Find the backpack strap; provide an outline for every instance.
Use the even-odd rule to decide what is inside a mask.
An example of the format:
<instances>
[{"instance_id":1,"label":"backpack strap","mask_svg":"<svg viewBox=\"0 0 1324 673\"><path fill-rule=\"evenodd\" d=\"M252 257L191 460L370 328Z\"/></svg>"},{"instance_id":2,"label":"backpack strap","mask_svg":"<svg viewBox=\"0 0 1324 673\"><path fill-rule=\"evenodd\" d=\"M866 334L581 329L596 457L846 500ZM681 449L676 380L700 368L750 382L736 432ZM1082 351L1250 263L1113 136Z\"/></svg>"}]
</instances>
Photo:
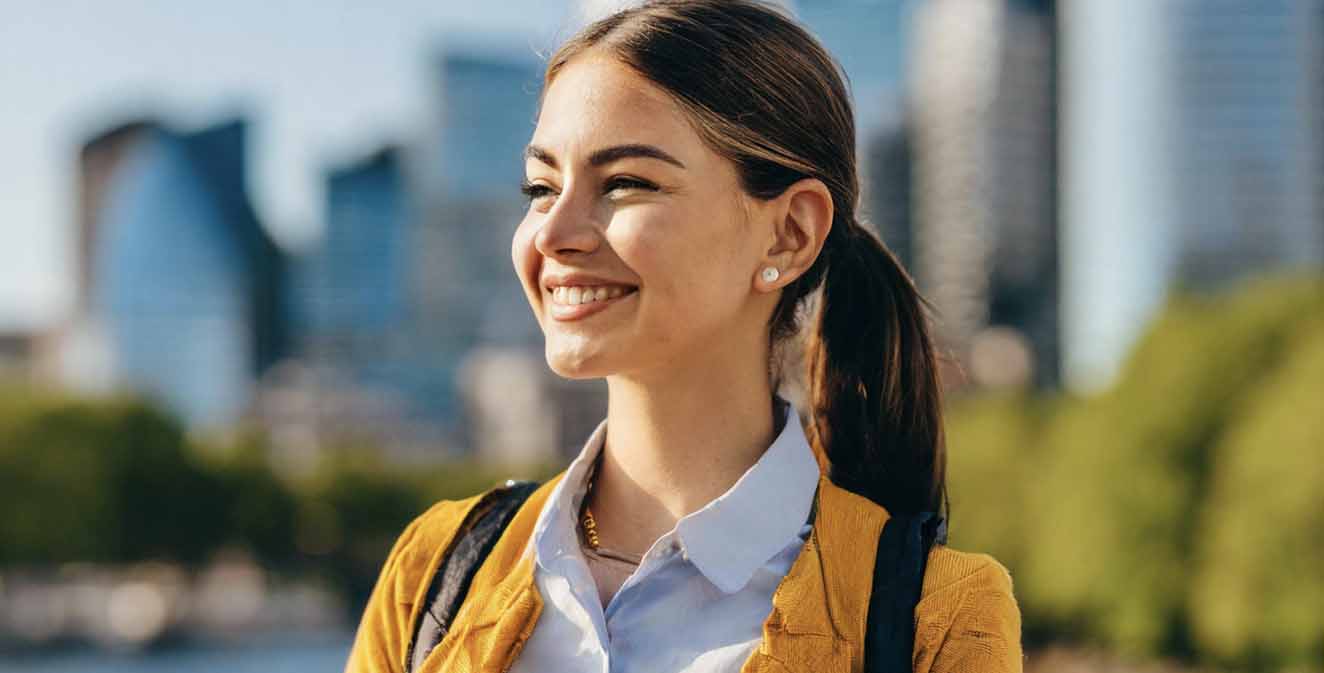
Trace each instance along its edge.
<instances>
[{"instance_id":1,"label":"backpack strap","mask_svg":"<svg viewBox=\"0 0 1324 673\"><path fill-rule=\"evenodd\" d=\"M929 551L934 544L945 544L947 535L946 521L933 512L923 512L916 514L891 516L885 523L879 538L874 569L873 588L869 603L864 662L867 673L899 673L912 671L915 608L920 598L924 573Z\"/></svg>"},{"instance_id":2,"label":"backpack strap","mask_svg":"<svg viewBox=\"0 0 1324 673\"><path fill-rule=\"evenodd\" d=\"M914 611L920 597L928 553L934 544L947 544L946 520L932 512L889 517L880 534L874 569L873 589L870 598L864 662L867 673L898 673L911 670L914 633ZM466 517L433 577L425 600L426 610L420 611L406 657L406 673L417 670L430 652L440 643L464 600L474 576L517 511L540 484L529 481L507 481L504 485L490 490ZM816 497L810 516L812 522L817 503Z\"/></svg>"},{"instance_id":3,"label":"backpack strap","mask_svg":"<svg viewBox=\"0 0 1324 673\"><path fill-rule=\"evenodd\" d=\"M427 609L420 611L406 655L406 673L418 670L429 653L442 641L465 598L474 576L517 511L540 484L536 482L507 480L505 484L489 490L465 518L460 530L444 554L440 565L432 578L424 603Z\"/></svg>"}]
</instances>

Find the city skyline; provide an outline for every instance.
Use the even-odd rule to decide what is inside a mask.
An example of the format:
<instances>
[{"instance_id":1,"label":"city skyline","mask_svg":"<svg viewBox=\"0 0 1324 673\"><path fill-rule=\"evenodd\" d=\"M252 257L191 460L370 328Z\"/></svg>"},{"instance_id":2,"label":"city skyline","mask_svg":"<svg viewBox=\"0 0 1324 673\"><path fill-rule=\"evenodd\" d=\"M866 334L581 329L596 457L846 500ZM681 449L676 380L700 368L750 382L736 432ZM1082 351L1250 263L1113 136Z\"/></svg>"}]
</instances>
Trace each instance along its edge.
<instances>
[{"instance_id":1,"label":"city skyline","mask_svg":"<svg viewBox=\"0 0 1324 673\"><path fill-rule=\"evenodd\" d=\"M0 144L9 151L0 165L0 256L8 271L0 276L0 330L44 330L67 318L77 303L76 158L79 145L109 128L136 119L151 118L181 129L200 129L229 118L246 118L252 127L249 193L260 219L281 246L294 254L315 242L325 224L321 176L328 168L371 154L382 146L419 141L436 112L430 57L443 45L514 51L542 57L583 22L629 2L620 0L517 1L485 5L399 0L389 9L297 2L272 15L254 0L241 0L211 15L145 3L104 7L49 3L28 9L22 21L0 25L0 42L22 67L0 70L0 90L23 103L6 109ZM892 105L904 38L897 24L914 0L804 0L779 2L797 12L828 42L850 73L861 118L872 119ZM857 17L880 11L879 32L897 43L870 44ZM876 67L869 55L879 48L884 55Z\"/></svg>"},{"instance_id":2,"label":"city skyline","mask_svg":"<svg viewBox=\"0 0 1324 673\"><path fill-rule=\"evenodd\" d=\"M297 250L315 239L323 222L321 180L323 171L386 144L411 140L424 129L433 104L428 55L440 42L503 43L513 49L542 50L573 25L574 18L563 4L525 0L481 5L403 0L386 12L365 6L294 3L275 13L254 0L241 0L203 17L196 10L145 3L111 6L46 3L26 9L23 22L5 22L0 37L10 62L26 65L0 69L0 90L22 103L5 108L0 143L8 152L0 165L0 258L8 270L0 276L0 329L44 329L67 317L75 302L77 154L82 142L121 122L147 116L183 129L203 128L223 119L246 116L253 125L252 164L247 185L260 219L285 249Z\"/></svg>"},{"instance_id":3,"label":"city skyline","mask_svg":"<svg viewBox=\"0 0 1324 673\"><path fill-rule=\"evenodd\" d=\"M107 122L79 147L74 311L42 333L42 369L64 385L89 393L126 388L153 396L191 427L221 428L255 417L289 437L340 436L351 429L397 447L435 446L462 432L464 407L480 402L455 386L461 369L482 381L504 357L530 360L539 336L509 267L509 224L518 221L523 200L510 197L522 174L521 151L534 124L542 58L513 39L447 34L422 46L424 105L419 119L360 156L319 167L321 202L311 217L320 231L301 242L276 246L275 260L228 240L252 232L290 236L288 225L261 211L258 161L263 115L241 110L219 121L182 123L157 107ZM879 13L873 2L807 4L807 19L824 27L823 41L840 46L862 89L895 87L900 76L897 39L870 44L870 34L898 35L901 4ZM197 147L173 161L155 161L142 171L138 157L157 140ZM551 434L562 434L587 415L568 406L544 410L568 424ZM465 364L481 345L504 353ZM260 269L270 269L273 283L248 286ZM267 335L280 335L279 351L253 348L274 342ZM225 147L192 138L229 137ZM226 166L220 174L208 167L219 158ZM261 306L279 307L269 321Z\"/></svg>"},{"instance_id":4,"label":"city skyline","mask_svg":"<svg viewBox=\"0 0 1324 673\"><path fill-rule=\"evenodd\" d=\"M454 4L403 3L386 12L298 3L271 17L242 2L215 19L137 5L105 15L53 4L32 13L23 25L0 28L0 40L35 67L0 72L0 86L19 101L0 128L0 145L15 149L0 166L0 256L8 271L0 277L0 330L42 333L68 319L84 301L87 269L79 267L80 221L77 164L80 145L127 123L148 119L187 134L235 118L249 126L244 188L261 225L287 255L299 256L317 244L329 220L324 174L390 147L432 148L448 114L482 127L489 110L516 111L494 89L486 99L464 99L490 77L537 80L536 71L469 71L458 61L459 87L437 86L438 59L444 53L502 54L536 63L579 24L628 1L538 3L530 1L476 9ZM1229 259L1260 272L1296 259L1318 264L1324 238L1319 197L1307 191L1321 179L1320 122L1299 97L1320 94L1319 71L1306 57L1320 48L1310 20L1296 22L1310 43L1266 59L1241 59L1233 46L1210 54L1219 63L1237 63L1228 73L1261 73L1205 102L1201 49L1181 31L1177 13L1130 1L1111 7L1066 0L1061 11L1062 58L1062 137L1034 151L1007 154L1034 161L1060 156L1061 208L1052 194L1013 216L1046 221L1040 209L1056 210L1061 232L1053 246L1061 266L1061 364L1067 383L1078 389L1102 387L1172 287L1223 275ZM909 81L961 80L937 58L955 44L916 49L914 0L802 0L786 3L844 64L855 100L862 176L880 133L894 133L920 90ZM526 140L507 130L501 138L451 133L447 154L410 158L423 207L451 221L478 207L498 218L517 217L514 179L504 198L505 157ZM1278 243L1251 230L1249 196L1234 211L1206 203L1200 193L1233 194L1232 179L1259 181L1258 208L1268 208L1301 244ZM1251 29L1235 22L1209 24L1248 44L1273 38L1288 8L1313 21L1319 13L1298 0L1280 0ZM1256 115L1259 130L1200 154L1198 138L1243 113ZM1288 181L1270 167L1275 148L1298 139ZM1264 76L1289 63L1304 75L1270 90ZM449 201L447 192L485 188L481 205ZM971 0L966 6L1032 7L1031 0ZM1032 175L1028 166L994 160L997 174ZM991 131L1005 147L1011 134L1039 133L1032 125ZM532 128L533 119L503 118L493 129ZM992 188L999 181L956 182L951 189ZM475 324L509 325L511 316L494 314ZM946 237L936 228L927 250L944 249ZM971 223L988 238L1007 227ZM1056 157L1042 169L1050 179L1058 169ZM921 182L956 173L917 173ZM1260 163L1249 173L1236 157ZM1178 135L1176 116L1192 122ZM971 82L984 77L973 60ZM1026 224L1025 243L1039 230ZM911 269L924 281L924 263Z\"/></svg>"}]
</instances>

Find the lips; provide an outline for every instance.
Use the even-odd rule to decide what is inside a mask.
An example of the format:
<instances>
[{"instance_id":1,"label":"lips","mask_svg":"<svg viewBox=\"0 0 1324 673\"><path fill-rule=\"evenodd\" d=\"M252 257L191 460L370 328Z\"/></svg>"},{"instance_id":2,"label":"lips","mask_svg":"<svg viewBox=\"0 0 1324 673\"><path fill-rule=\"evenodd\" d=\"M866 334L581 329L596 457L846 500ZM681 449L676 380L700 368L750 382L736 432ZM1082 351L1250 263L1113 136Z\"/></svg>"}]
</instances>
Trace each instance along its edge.
<instances>
[{"instance_id":1,"label":"lips","mask_svg":"<svg viewBox=\"0 0 1324 673\"><path fill-rule=\"evenodd\" d=\"M542 267L539 279L547 311L553 319L560 321L576 320L596 314L631 299L639 290L639 286L613 278L608 274L601 274L549 264Z\"/></svg>"}]
</instances>

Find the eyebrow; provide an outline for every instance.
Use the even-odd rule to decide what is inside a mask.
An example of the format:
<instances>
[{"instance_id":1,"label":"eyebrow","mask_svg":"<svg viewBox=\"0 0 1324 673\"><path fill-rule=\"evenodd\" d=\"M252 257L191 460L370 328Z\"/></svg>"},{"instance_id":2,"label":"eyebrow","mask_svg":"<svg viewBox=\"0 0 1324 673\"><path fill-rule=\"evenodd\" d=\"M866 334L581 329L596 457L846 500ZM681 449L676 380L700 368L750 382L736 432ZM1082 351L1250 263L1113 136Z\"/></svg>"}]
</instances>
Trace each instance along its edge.
<instances>
[{"instance_id":1,"label":"eyebrow","mask_svg":"<svg viewBox=\"0 0 1324 673\"><path fill-rule=\"evenodd\" d=\"M589 157L590 165L598 167L621 159L635 157L657 159L674 165L681 168L686 168L682 162L656 146L638 143L630 143L605 148L594 151ZM532 158L538 160L554 169L558 168L556 159L550 152L543 148L532 144L526 147L523 155L525 159Z\"/></svg>"}]
</instances>

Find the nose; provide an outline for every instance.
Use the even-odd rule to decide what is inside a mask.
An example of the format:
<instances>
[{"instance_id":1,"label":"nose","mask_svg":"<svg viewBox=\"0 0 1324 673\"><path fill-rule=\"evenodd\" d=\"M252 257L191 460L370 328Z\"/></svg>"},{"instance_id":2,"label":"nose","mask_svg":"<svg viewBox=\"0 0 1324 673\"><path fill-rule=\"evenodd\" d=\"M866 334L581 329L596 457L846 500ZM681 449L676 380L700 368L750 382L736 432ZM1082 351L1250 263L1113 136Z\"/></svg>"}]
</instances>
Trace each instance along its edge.
<instances>
[{"instance_id":1,"label":"nose","mask_svg":"<svg viewBox=\"0 0 1324 673\"><path fill-rule=\"evenodd\" d=\"M534 244L537 250L546 257L563 258L593 252L600 243L600 233L593 220L590 206L576 202L581 200L566 189L543 218L541 225L534 237Z\"/></svg>"}]
</instances>

